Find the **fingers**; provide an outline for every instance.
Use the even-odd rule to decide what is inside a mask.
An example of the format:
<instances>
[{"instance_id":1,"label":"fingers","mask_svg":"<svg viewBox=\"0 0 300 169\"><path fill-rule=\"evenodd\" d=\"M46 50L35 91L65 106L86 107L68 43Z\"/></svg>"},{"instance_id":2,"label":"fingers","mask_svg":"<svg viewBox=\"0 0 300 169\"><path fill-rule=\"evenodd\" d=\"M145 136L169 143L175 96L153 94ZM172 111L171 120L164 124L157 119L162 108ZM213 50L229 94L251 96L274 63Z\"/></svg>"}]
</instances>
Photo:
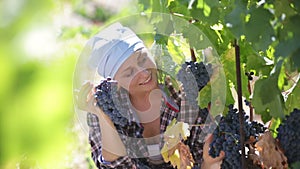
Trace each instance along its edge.
<instances>
[{"instance_id":1,"label":"fingers","mask_svg":"<svg viewBox=\"0 0 300 169\"><path fill-rule=\"evenodd\" d=\"M224 158L225 156L225 152L223 151L220 152L219 156L218 156L214 158L211 157L208 152L209 152L209 148L210 144L213 140L213 136L212 134L208 134L206 137L205 142L203 149L204 152L203 157L206 162L210 164L221 162Z\"/></svg>"},{"instance_id":2,"label":"fingers","mask_svg":"<svg viewBox=\"0 0 300 169\"><path fill-rule=\"evenodd\" d=\"M82 109L83 110L87 110L89 107L90 102L89 104L90 100L91 101L93 97L93 93L92 88L93 90L93 85L89 82L87 82L83 84L78 92L77 98L77 102L78 108Z\"/></svg>"},{"instance_id":3,"label":"fingers","mask_svg":"<svg viewBox=\"0 0 300 169\"><path fill-rule=\"evenodd\" d=\"M85 83L81 88L78 95L81 97L86 97L86 101L87 100L87 96L89 96L93 87L94 86L90 83Z\"/></svg>"},{"instance_id":4,"label":"fingers","mask_svg":"<svg viewBox=\"0 0 300 169\"><path fill-rule=\"evenodd\" d=\"M213 157L213 162L219 162L223 160L225 156L225 152L223 151L221 151L219 155L220 156L218 156L214 158Z\"/></svg>"},{"instance_id":5,"label":"fingers","mask_svg":"<svg viewBox=\"0 0 300 169\"><path fill-rule=\"evenodd\" d=\"M207 143L211 143L213 140L213 135L212 134L208 134L205 139L206 144Z\"/></svg>"}]
</instances>

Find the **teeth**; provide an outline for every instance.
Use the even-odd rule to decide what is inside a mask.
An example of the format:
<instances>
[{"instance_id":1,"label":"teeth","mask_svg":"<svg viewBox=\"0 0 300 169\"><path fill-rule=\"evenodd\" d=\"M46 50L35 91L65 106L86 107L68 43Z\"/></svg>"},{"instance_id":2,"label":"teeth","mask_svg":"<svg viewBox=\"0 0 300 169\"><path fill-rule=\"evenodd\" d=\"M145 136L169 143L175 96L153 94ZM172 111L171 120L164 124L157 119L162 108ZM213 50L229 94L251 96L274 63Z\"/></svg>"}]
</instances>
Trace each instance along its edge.
<instances>
[{"instance_id":1,"label":"teeth","mask_svg":"<svg viewBox=\"0 0 300 169\"><path fill-rule=\"evenodd\" d=\"M148 83L151 79L151 74L148 79L144 82L141 84L145 84Z\"/></svg>"}]
</instances>

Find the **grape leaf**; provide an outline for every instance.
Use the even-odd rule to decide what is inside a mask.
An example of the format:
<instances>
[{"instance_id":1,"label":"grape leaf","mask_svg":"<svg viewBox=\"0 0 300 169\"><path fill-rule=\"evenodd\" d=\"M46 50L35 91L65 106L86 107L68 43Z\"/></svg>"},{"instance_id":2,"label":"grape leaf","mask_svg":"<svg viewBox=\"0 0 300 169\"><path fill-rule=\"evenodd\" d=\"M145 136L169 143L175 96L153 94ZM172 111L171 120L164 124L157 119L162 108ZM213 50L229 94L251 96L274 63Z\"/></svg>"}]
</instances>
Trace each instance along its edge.
<instances>
[{"instance_id":1,"label":"grape leaf","mask_svg":"<svg viewBox=\"0 0 300 169\"><path fill-rule=\"evenodd\" d=\"M292 169L296 169L300 168L300 161L299 161L297 162L296 162L292 164L291 163L291 167Z\"/></svg>"},{"instance_id":2,"label":"grape leaf","mask_svg":"<svg viewBox=\"0 0 300 169\"><path fill-rule=\"evenodd\" d=\"M250 17L249 21L245 24L245 35L247 40L253 43L257 43L259 44L255 46L260 50L266 50L269 45L271 42L271 36L275 35L273 34L274 31L269 22L270 19L271 21L272 16L270 12L262 7L258 7L260 8L251 8L253 9L249 11Z\"/></svg>"},{"instance_id":3,"label":"grape leaf","mask_svg":"<svg viewBox=\"0 0 300 169\"><path fill-rule=\"evenodd\" d=\"M278 44L275 49L276 50L275 52L275 56L276 58L283 57L287 57L291 55L293 53L300 49L300 46L299 39L295 38L291 38L293 39L289 39L285 41L280 41L282 42Z\"/></svg>"},{"instance_id":4,"label":"grape leaf","mask_svg":"<svg viewBox=\"0 0 300 169\"><path fill-rule=\"evenodd\" d=\"M173 167L179 169L191 169L193 166L195 162L188 146L181 142L180 141L177 145L168 151L168 150L163 151L162 155L165 162L170 162Z\"/></svg>"},{"instance_id":5,"label":"grape leaf","mask_svg":"<svg viewBox=\"0 0 300 169\"><path fill-rule=\"evenodd\" d=\"M163 158L166 163L170 161L174 168L176 167L179 169L183 169L190 168L193 166L194 162L193 158L188 147L182 143L182 140L186 140L189 135L190 135L189 126L188 124L183 122L179 122L178 123L176 119L173 119L171 123L168 125L166 130L164 134L164 140L165 142L163 148L161 149L161 153Z\"/></svg>"},{"instance_id":6,"label":"grape leaf","mask_svg":"<svg viewBox=\"0 0 300 169\"><path fill-rule=\"evenodd\" d=\"M284 116L284 104L283 97L278 87L276 78L272 78L268 77L270 78L261 79L257 80L255 84L252 102L255 109L255 112L262 115L262 119L265 123L266 122L271 119L270 114L272 117L279 118L283 118Z\"/></svg>"},{"instance_id":7,"label":"grape leaf","mask_svg":"<svg viewBox=\"0 0 300 169\"><path fill-rule=\"evenodd\" d=\"M293 111L294 108L296 108L300 109L300 84L299 79L296 85L288 96L288 97L285 103L287 110L286 108L286 113L284 114L288 114L288 113Z\"/></svg>"},{"instance_id":8,"label":"grape leaf","mask_svg":"<svg viewBox=\"0 0 300 169\"><path fill-rule=\"evenodd\" d=\"M143 11L149 9L151 6L151 0L138 0L138 4L141 4L143 6L141 7Z\"/></svg>"},{"instance_id":9,"label":"grape leaf","mask_svg":"<svg viewBox=\"0 0 300 169\"><path fill-rule=\"evenodd\" d=\"M227 83L231 83L233 84L235 88L237 88L236 73L235 55L235 48L232 48L228 50L227 51L224 55L221 56L221 61L223 65L224 70L227 81ZM242 95L248 98L249 97L249 93L247 88L248 80L247 76L243 75L246 73L242 73L241 77L242 81ZM228 88L231 86L227 85ZM242 72L244 71L242 70L241 70ZM228 89L227 91L229 91ZM228 94L230 94L229 92Z\"/></svg>"},{"instance_id":10,"label":"grape leaf","mask_svg":"<svg viewBox=\"0 0 300 169\"><path fill-rule=\"evenodd\" d=\"M166 130L164 134L164 138L174 140L178 142L179 140L180 142L181 139L186 140L188 136L189 137L190 134L189 129L189 125L187 123L181 122L177 122L176 118L175 120L174 118L171 123L168 125Z\"/></svg>"},{"instance_id":11,"label":"grape leaf","mask_svg":"<svg viewBox=\"0 0 300 169\"><path fill-rule=\"evenodd\" d=\"M207 39L206 35L201 31L204 31L200 28L196 27L201 25L194 24L190 24L186 26L182 33L183 37L187 39L191 47L195 47L197 49L204 49L210 46L211 46L211 44L209 40ZM194 25L198 25L196 26Z\"/></svg>"},{"instance_id":12,"label":"grape leaf","mask_svg":"<svg viewBox=\"0 0 300 169\"><path fill-rule=\"evenodd\" d=\"M295 14L295 10L293 9L292 8L290 4L290 2L293 2L291 1L285 1L279 0L275 0L274 3L274 8L275 16L279 18L283 15L282 14L286 15L287 17L291 16Z\"/></svg>"},{"instance_id":13,"label":"grape leaf","mask_svg":"<svg viewBox=\"0 0 300 169\"><path fill-rule=\"evenodd\" d=\"M174 1L170 2L170 3L168 7L170 11L170 13L177 13L187 16L189 15L189 12L187 6L185 6L181 4L177 1Z\"/></svg>"},{"instance_id":14,"label":"grape leaf","mask_svg":"<svg viewBox=\"0 0 300 169\"><path fill-rule=\"evenodd\" d=\"M225 22L229 28L238 40L240 36L244 34L245 24L245 20L244 19L246 15L245 13L246 9L246 5L243 4L239 1L235 1L235 6L231 12L227 14L224 18Z\"/></svg>"},{"instance_id":15,"label":"grape leaf","mask_svg":"<svg viewBox=\"0 0 300 169\"><path fill-rule=\"evenodd\" d=\"M287 158L284 154L282 150L280 148L277 141L273 138L271 133L269 132L265 132L259 139L259 140L255 145L255 146L259 153L259 157L260 163L264 168L272 168L287 169L288 167Z\"/></svg>"},{"instance_id":16,"label":"grape leaf","mask_svg":"<svg viewBox=\"0 0 300 169\"><path fill-rule=\"evenodd\" d=\"M293 51L291 58L291 62L293 63L292 66L297 69L298 69L299 72L300 70L300 58L299 60L300 52L300 46L299 49L298 47L294 53Z\"/></svg>"}]
</instances>

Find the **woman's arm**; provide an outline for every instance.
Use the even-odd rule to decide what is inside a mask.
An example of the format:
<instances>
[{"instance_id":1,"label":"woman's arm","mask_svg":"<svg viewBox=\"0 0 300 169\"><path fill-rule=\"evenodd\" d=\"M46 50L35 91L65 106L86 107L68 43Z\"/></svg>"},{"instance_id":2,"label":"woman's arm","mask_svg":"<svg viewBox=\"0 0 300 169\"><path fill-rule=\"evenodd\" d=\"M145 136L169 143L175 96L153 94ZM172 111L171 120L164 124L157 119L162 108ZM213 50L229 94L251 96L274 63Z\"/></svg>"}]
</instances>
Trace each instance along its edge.
<instances>
[{"instance_id":1,"label":"woman's arm","mask_svg":"<svg viewBox=\"0 0 300 169\"><path fill-rule=\"evenodd\" d=\"M91 146L91 152L92 158L98 168L134 168L135 164L133 160L128 156L122 156L116 155L111 152L111 150L109 151L105 150L108 154L111 157L103 157L102 138L102 132L100 128L99 119L97 115L93 113L87 113L87 122L89 126L89 142ZM106 158L113 158L111 159L104 159Z\"/></svg>"},{"instance_id":2,"label":"woman's arm","mask_svg":"<svg viewBox=\"0 0 300 169\"><path fill-rule=\"evenodd\" d=\"M110 119L99 107L95 106L94 92L94 88L92 84L90 83L85 83L81 88L79 92L78 93L77 102L78 108L84 111L94 113L97 117L97 122L93 122L93 123L97 123L96 127L97 129L99 123L100 127L100 131L92 128L96 126L91 127L92 132L90 136L90 137L95 138L95 140L93 144L99 144L99 148L101 143L102 155L106 162L107 161L113 161L121 157L126 155L126 152L125 147L120 138L113 123ZM96 138L100 135L100 138Z\"/></svg>"},{"instance_id":3,"label":"woman's arm","mask_svg":"<svg viewBox=\"0 0 300 169\"><path fill-rule=\"evenodd\" d=\"M96 114L98 117L101 131L102 149L102 155L106 162L107 161L114 161L118 159L118 158L126 155L126 152L125 147L120 138L113 123L108 116L103 113L100 108L96 108L94 114Z\"/></svg>"}]
</instances>

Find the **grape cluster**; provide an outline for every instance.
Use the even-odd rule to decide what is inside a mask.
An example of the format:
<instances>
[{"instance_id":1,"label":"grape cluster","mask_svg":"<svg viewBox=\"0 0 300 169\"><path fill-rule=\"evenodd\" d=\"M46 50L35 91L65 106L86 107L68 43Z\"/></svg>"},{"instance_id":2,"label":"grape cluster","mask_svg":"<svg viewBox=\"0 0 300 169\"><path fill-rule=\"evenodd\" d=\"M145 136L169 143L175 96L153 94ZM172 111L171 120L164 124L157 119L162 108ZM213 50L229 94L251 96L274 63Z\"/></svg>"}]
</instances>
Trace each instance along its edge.
<instances>
[{"instance_id":1,"label":"grape cluster","mask_svg":"<svg viewBox=\"0 0 300 169\"><path fill-rule=\"evenodd\" d=\"M238 110L233 108L233 105L229 105L229 110L226 116L222 116L220 115L216 117L218 124L216 128L213 133L213 140L210 146L209 154L214 158L218 156L222 150L225 152L225 157L223 160L221 167L223 169L241 169L241 157L240 150L241 152L240 135L240 130L239 115ZM244 126L245 140L249 140L251 135L252 136L257 139L260 133L262 133L265 131L265 127L261 124L257 122L253 121L253 122L248 121L248 116L244 114Z\"/></svg>"},{"instance_id":2,"label":"grape cluster","mask_svg":"<svg viewBox=\"0 0 300 169\"><path fill-rule=\"evenodd\" d=\"M212 70L212 65L210 64L206 65L202 62L198 63L198 62L189 61L191 62L185 62L182 66L177 75L177 79L183 84L184 93L186 94L187 98L191 105L197 105L197 101L198 93L204 86L206 86L210 79L210 77Z\"/></svg>"},{"instance_id":3,"label":"grape cluster","mask_svg":"<svg viewBox=\"0 0 300 169\"><path fill-rule=\"evenodd\" d=\"M246 106L250 106L250 102L249 101L245 99L244 102Z\"/></svg>"},{"instance_id":4,"label":"grape cluster","mask_svg":"<svg viewBox=\"0 0 300 169\"><path fill-rule=\"evenodd\" d=\"M300 161L300 129L299 131L300 125L300 110L298 109L294 109L282 122L278 128L277 131L278 132L277 139L278 139L280 144L283 149L286 156L288 160L288 163L291 164L295 162Z\"/></svg>"},{"instance_id":5,"label":"grape cluster","mask_svg":"<svg viewBox=\"0 0 300 169\"><path fill-rule=\"evenodd\" d=\"M182 64L182 68L181 71L185 71L184 70L192 73L197 83L198 88L198 92L199 91L204 87L206 86L210 79L210 75L212 74L212 66L211 64L207 64L207 65L202 62L195 62L192 61L188 62L184 62L186 63ZM190 78L189 80L191 80Z\"/></svg>"},{"instance_id":6,"label":"grape cluster","mask_svg":"<svg viewBox=\"0 0 300 169\"><path fill-rule=\"evenodd\" d=\"M246 72L245 75L247 76L249 81L253 80L253 77L252 77L254 74L254 72Z\"/></svg>"},{"instance_id":7,"label":"grape cluster","mask_svg":"<svg viewBox=\"0 0 300 169\"><path fill-rule=\"evenodd\" d=\"M108 78L109 79L104 80L103 79L97 87L96 85L96 89L95 98L97 102L97 105L101 108L103 112L105 112L116 125L124 126L127 124L128 120L125 116L120 113L121 108L118 103L117 105L117 100L112 97L116 95L117 87L116 82Z\"/></svg>"}]
</instances>

